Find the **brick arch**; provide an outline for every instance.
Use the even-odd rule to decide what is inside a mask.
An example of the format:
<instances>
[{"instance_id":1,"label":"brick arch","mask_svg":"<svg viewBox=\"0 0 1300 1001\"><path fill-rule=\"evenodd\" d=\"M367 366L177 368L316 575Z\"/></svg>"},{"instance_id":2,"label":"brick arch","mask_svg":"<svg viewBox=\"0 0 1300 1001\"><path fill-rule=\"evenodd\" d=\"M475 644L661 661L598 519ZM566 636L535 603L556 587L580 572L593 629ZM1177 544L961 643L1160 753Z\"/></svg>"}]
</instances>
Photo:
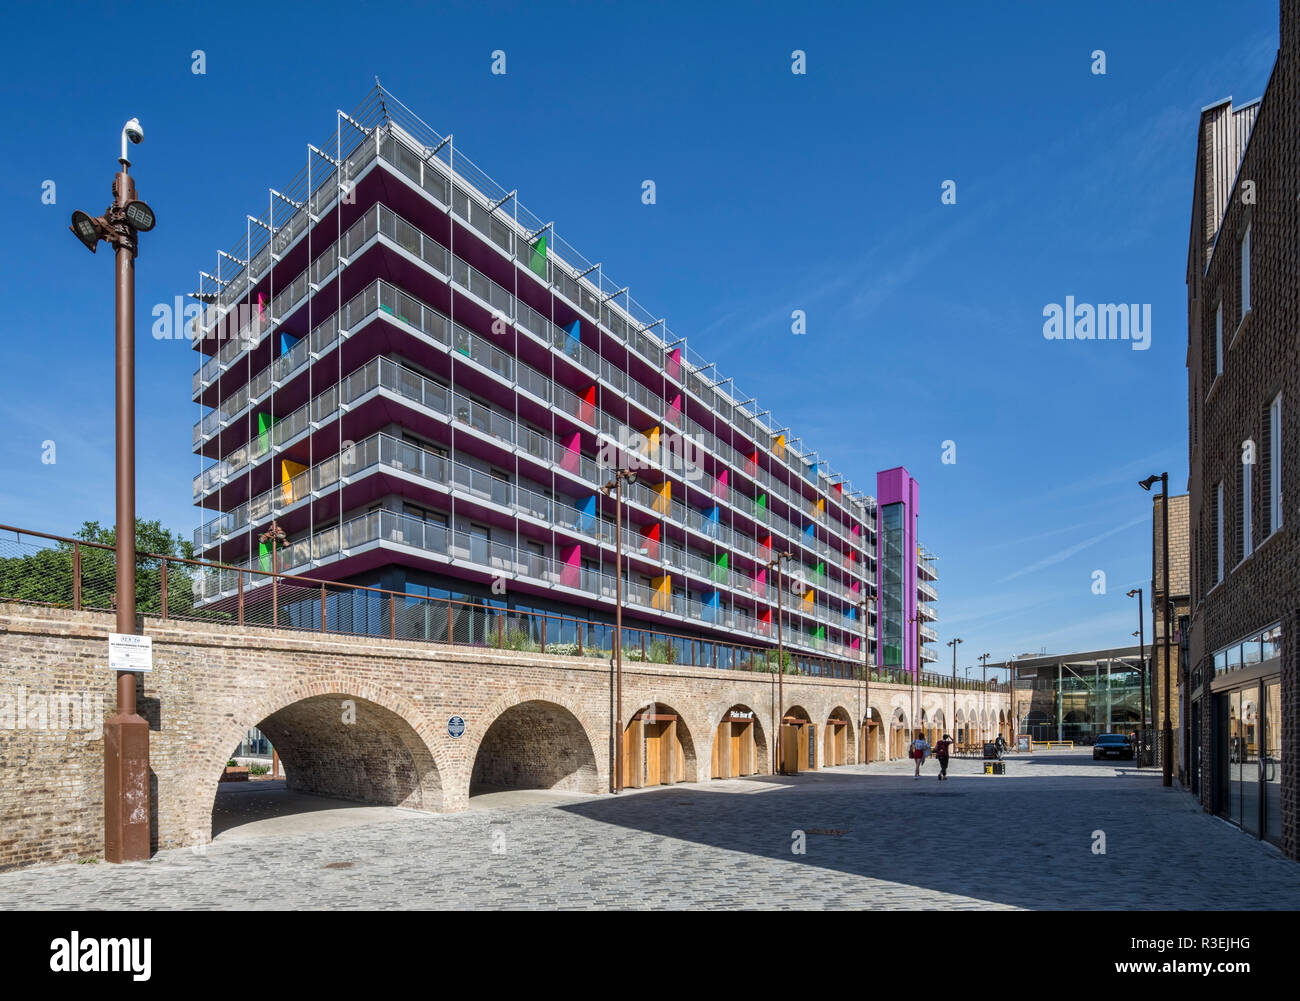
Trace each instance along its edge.
<instances>
[{"instance_id":1,"label":"brick arch","mask_svg":"<svg viewBox=\"0 0 1300 1001\"><path fill-rule=\"evenodd\" d=\"M577 721L590 747L595 763L595 792L609 789L609 730L607 721L598 722L582 707L581 703L559 690L557 686L523 686L509 689L483 710L466 716L467 732L462 754L463 767L458 777L460 782L456 791L467 799L472 774L483 740L493 725L510 709L529 703L547 703L564 710ZM465 802L458 796L457 803Z\"/></svg>"},{"instance_id":2,"label":"brick arch","mask_svg":"<svg viewBox=\"0 0 1300 1001\"><path fill-rule=\"evenodd\" d=\"M690 706L691 702L686 699L679 699L671 703L659 698L640 699L634 696L630 701L625 691L624 700L624 718L620 723L620 736L636 713L654 704L659 710L677 715L678 719L677 737L683 753L685 774L691 777L682 779L689 782L709 781L707 770L712 750L712 738L707 719L702 727L678 706ZM702 738L697 735L701 733L705 734Z\"/></svg>"},{"instance_id":3,"label":"brick arch","mask_svg":"<svg viewBox=\"0 0 1300 1001\"><path fill-rule=\"evenodd\" d=\"M890 754L891 708L889 714L881 709L879 705L870 703L859 724L860 744L869 737L871 730L867 725L867 719L874 719L877 723L876 737L870 746L872 761L888 760ZM861 761L863 756L860 748L856 759ZM862 737L865 733L868 737Z\"/></svg>"},{"instance_id":4,"label":"brick arch","mask_svg":"<svg viewBox=\"0 0 1300 1001\"><path fill-rule=\"evenodd\" d=\"M443 791L447 768L431 736L433 729L420 711L405 698L367 681L339 673L301 683L288 691L262 697L234 707L234 713L198 744L211 749L210 754L196 762L198 787L205 790L206 816L198 829L209 828L220 776L230 753L250 729L272 721L266 734L279 752L287 740L288 755L282 753L291 787L314 793L370 802L384 802L435 812L444 806ZM391 782L377 798L366 795L366 777L381 779L384 762L377 758L358 774L354 768L334 785L323 772L305 769L307 736L293 737L296 727L320 725L324 708L322 701L332 698L358 700L357 718L364 730L349 736L349 750L355 755L364 754L367 744L372 755L408 754L408 762L387 762L390 768L405 766L405 778L390 773Z\"/></svg>"},{"instance_id":5,"label":"brick arch","mask_svg":"<svg viewBox=\"0 0 1300 1001\"><path fill-rule=\"evenodd\" d=\"M766 716L753 697L757 690L753 688L734 687L722 695L710 700L706 709L707 713L705 739L701 739L701 760L711 760L713 745L716 741L718 727L727 711L737 705L753 710L755 715L755 732L756 754L763 765L758 774L771 774L773 752L769 733L771 721L771 699L766 710Z\"/></svg>"},{"instance_id":6,"label":"brick arch","mask_svg":"<svg viewBox=\"0 0 1300 1001\"><path fill-rule=\"evenodd\" d=\"M846 750L846 764L853 764L859 759L858 746L859 727L854 715L842 702L837 702L826 711L821 721L820 727L825 728L832 717L842 718L847 721Z\"/></svg>"}]
</instances>

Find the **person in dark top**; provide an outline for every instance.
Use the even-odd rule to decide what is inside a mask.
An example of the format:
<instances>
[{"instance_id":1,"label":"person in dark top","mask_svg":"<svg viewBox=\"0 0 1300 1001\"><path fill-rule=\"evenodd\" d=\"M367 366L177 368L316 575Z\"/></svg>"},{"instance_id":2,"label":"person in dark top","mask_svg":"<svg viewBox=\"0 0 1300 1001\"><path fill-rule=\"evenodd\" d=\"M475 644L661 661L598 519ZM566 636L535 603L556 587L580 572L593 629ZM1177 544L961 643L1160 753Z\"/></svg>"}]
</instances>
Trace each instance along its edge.
<instances>
[{"instance_id":1,"label":"person in dark top","mask_svg":"<svg viewBox=\"0 0 1300 1001\"><path fill-rule=\"evenodd\" d=\"M949 735L944 734L941 740L936 743L934 750L934 754L940 765L939 780L946 780L950 750L954 742Z\"/></svg>"},{"instance_id":2,"label":"person in dark top","mask_svg":"<svg viewBox=\"0 0 1300 1001\"><path fill-rule=\"evenodd\" d=\"M995 744L999 761L1007 749L1007 743L1001 734L996 737Z\"/></svg>"}]
</instances>

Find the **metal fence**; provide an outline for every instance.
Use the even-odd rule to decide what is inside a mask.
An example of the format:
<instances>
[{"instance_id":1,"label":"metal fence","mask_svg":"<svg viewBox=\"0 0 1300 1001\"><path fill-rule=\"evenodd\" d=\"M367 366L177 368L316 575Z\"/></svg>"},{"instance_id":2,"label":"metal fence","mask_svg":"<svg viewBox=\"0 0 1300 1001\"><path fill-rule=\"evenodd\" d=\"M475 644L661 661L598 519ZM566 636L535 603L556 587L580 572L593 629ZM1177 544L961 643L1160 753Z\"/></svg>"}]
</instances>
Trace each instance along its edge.
<instances>
[{"instance_id":1,"label":"metal fence","mask_svg":"<svg viewBox=\"0 0 1300 1001\"><path fill-rule=\"evenodd\" d=\"M137 614L163 619L371 636L604 659L613 657L615 626L611 623L482 603L420 595L140 552L135 563ZM105 545L0 525L0 601L83 610L115 610L116 551ZM621 637L625 660L735 670L777 672L777 649L723 642L643 627L624 627ZM861 680L863 665L847 661L784 651L784 673ZM900 683L902 672L872 669L872 681Z\"/></svg>"},{"instance_id":2,"label":"metal fence","mask_svg":"<svg viewBox=\"0 0 1300 1001\"><path fill-rule=\"evenodd\" d=\"M273 572L269 556L264 567L240 567L138 551L136 557L136 614L164 619L360 635L607 659L613 656L615 625L561 614L514 609L493 603L441 598ZM0 525L0 601L83 610L115 610L116 554L108 545ZM625 627L621 636L624 660L776 673L777 651L774 647L729 643L644 627ZM784 650L785 674L863 680L862 663ZM870 682L952 690L954 683L948 675L872 665ZM957 679L958 690L982 689L981 683ZM988 691L1006 691L1006 686L989 681ZM276 565L286 558L280 550Z\"/></svg>"}]
</instances>

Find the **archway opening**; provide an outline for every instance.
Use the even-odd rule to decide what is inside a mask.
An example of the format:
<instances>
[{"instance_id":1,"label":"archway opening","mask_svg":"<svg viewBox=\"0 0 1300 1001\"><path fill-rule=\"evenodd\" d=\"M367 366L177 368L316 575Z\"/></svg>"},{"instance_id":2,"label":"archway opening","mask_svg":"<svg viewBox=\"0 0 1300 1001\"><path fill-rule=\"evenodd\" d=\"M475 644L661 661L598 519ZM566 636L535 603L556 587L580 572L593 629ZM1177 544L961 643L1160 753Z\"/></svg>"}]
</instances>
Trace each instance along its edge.
<instances>
[{"instance_id":1,"label":"archway opening","mask_svg":"<svg viewBox=\"0 0 1300 1001\"><path fill-rule=\"evenodd\" d=\"M890 737L891 751L891 758L895 759L905 757L912 738L909 729L907 716L902 708L896 708L891 719L891 733Z\"/></svg>"},{"instance_id":2,"label":"archway opening","mask_svg":"<svg viewBox=\"0 0 1300 1001\"><path fill-rule=\"evenodd\" d=\"M395 712L369 700L343 693L306 697L281 708L257 723L223 761L213 800L212 837L242 827L241 837L297 832L305 821L292 821L295 816L343 809L354 804L437 812L443 808L442 780L427 744L408 721ZM375 822L376 813L355 811L330 816L329 826ZM309 826L318 829L325 820L317 817Z\"/></svg>"},{"instance_id":3,"label":"archway opening","mask_svg":"<svg viewBox=\"0 0 1300 1001\"><path fill-rule=\"evenodd\" d=\"M872 707L862 725L858 760L863 763L887 760L889 755L889 734L879 711Z\"/></svg>"},{"instance_id":4,"label":"archway opening","mask_svg":"<svg viewBox=\"0 0 1300 1001\"><path fill-rule=\"evenodd\" d=\"M817 728L808 712L801 706L795 705L790 707L784 712L782 720L782 741L780 747L782 769L787 772L798 771L815 770L818 766Z\"/></svg>"},{"instance_id":5,"label":"archway opening","mask_svg":"<svg viewBox=\"0 0 1300 1001\"><path fill-rule=\"evenodd\" d=\"M716 729L711 756L711 778L732 778L764 773L768 759L766 740L758 714L749 706L738 703L725 712Z\"/></svg>"},{"instance_id":6,"label":"archway opening","mask_svg":"<svg viewBox=\"0 0 1300 1001\"><path fill-rule=\"evenodd\" d=\"M534 789L586 793L601 793L597 764L591 742L581 722L567 708L548 701L530 700L505 709L492 723L484 734L475 756L469 790L471 796L514 790Z\"/></svg>"},{"instance_id":7,"label":"archway opening","mask_svg":"<svg viewBox=\"0 0 1300 1001\"><path fill-rule=\"evenodd\" d=\"M838 705L829 714L823 733L823 748L822 759L824 767L835 767L853 763L855 739L851 718L846 709Z\"/></svg>"},{"instance_id":8,"label":"archway opening","mask_svg":"<svg viewBox=\"0 0 1300 1001\"><path fill-rule=\"evenodd\" d=\"M623 732L623 788L640 788L696 780L698 774L693 739L680 715L670 706L660 703L652 703L635 711Z\"/></svg>"}]
</instances>

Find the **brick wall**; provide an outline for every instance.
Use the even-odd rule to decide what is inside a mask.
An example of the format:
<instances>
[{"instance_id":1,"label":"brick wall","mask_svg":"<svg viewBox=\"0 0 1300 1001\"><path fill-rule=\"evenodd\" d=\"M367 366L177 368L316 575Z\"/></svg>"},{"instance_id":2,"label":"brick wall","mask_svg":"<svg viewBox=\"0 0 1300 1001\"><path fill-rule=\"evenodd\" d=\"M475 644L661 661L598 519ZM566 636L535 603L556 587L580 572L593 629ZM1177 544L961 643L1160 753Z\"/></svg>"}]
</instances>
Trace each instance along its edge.
<instances>
[{"instance_id":1,"label":"brick wall","mask_svg":"<svg viewBox=\"0 0 1300 1001\"><path fill-rule=\"evenodd\" d=\"M1192 622L1189 659L1208 679L1214 651L1276 621L1282 622L1282 848L1291 858L1300 858L1297 827L1297 716L1300 712L1297 684L1297 627L1300 623L1300 534L1300 353L1295 332L1300 328L1300 272L1295 235L1300 224L1297 149L1300 145L1300 91L1297 80L1300 4L1286 0L1281 5L1281 47L1212 250L1194 234L1188 258L1189 336L1188 364ZM1283 524L1280 531L1268 537L1266 495L1258 462L1252 494L1253 553L1243 555L1240 530L1242 443L1249 439L1262 446L1267 405L1279 391L1283 394L1282 467ZM1203 807L1213 809L1212 703L1207 683L1202 698L1201 763ZM1208 118L1202 116L1194 219L1212 218L1206 181L1214 158ZM1216 584L1214 496L1219 482L1224 488L1224 581ZM1240 239L1248 223L1251 231L1251 311L1242 317ZM1223 302L1223 372L1215 378L1215 306Z\"/></svg>"},{"instance_id":2,"label":"brick wall","mask_svg":"<svg viewBox=\"0 0 1300 1001\"><path fill-rule=\"evenodd\" d=\"M463 810L473 781L497 785L530 785L598 792L608 790L611 770L611 667L607 661L373 638L147 620L142 631L153 637L155 670L140 685L140 713L150 722L153 847L170 848L200 843L210 836L213 801L224 762L248 729L259 725L281 753L292 786L310 792L428 810ZM103 854L102 733L0 727L0 868ZM111 615L0 605L0 698L15 692L99 694L105 716L114 712L115 683L105 664ZM775 675L624 663L624 721L653 700L659 713L676 714L688 745L687 779L707 782L716 727L733 705L753 709L766 748L775 708ZM850 718L847 758L857 760L862 686L852 681L786 676L784 707L802 706L819 727L839 708ZM873 683L870 704L887 729L897 710L912 718L912 689ZM953 714L951 691L921 688L921 702L928 716ZM985 695L959 690L956 708L977 714ZM467 729L460 739L449 736L446 723L451 715L463 716ZM1007 695L988 694L986 705L995 713L1007 709ZM770 757L762 755L759 769L770 771Z\"/></svg>"}]
</instances>

